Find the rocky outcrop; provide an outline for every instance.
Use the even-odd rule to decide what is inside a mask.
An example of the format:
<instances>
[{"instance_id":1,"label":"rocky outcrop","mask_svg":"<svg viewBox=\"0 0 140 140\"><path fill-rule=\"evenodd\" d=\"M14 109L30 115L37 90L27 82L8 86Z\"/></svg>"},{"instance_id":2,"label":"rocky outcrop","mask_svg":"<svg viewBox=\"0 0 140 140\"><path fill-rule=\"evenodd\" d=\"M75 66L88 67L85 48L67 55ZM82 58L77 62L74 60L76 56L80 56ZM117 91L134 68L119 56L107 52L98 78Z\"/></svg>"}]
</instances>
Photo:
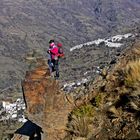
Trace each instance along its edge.
<instances>
[{"instance_id":1,"label":"rocky outcrop","mask_svg":"<svg viewBox=\"0 0 140 140\"><path fill-rule=\"evenodd\" d=\"M140 99L140 84L139 80L140 76L140 42L139 42L132 45L121 54L118 60L115 65L101 72L101 76L92 82L91 82L89 90L85 93L89 92L88 96L82 96L87 99L87 103L72 111L70 120L68 125L69 133L67 136L69 139L67 140L73 140L80 139L80 137L84 137L87 140L94 140L92 139L101 140L124 139L129 140L136 139L140 139Z\"/></svg>"},{"instance_id":2,"label":"rocky outcrop","mask_svg":"<svg viewBox=\"0 0 140 140\"><path fill-rule=\"evenodd\" d=\"M65 96L65 95L61 90L60 92L58 81L53 79L50 75L49 70L45 63L46 62L42 59L38 59L37 61L37 65L35 69L27 72L25 79L23 82L23 86L24 96L26 102L28 119L40 126L42 128L43 134L42 138L45 140L63 139L65 135L66 125L68 121L68 116L71 111L73 107L74 106L70 103L69 103Z\"/></svg>"},{"instance_id":3,"label":"rocky outcrop","mask_svg":"<svg viewBox=\"0 0 140 140\"><path fill-rule=\"evenodd\" d=\"M34 138L41 137L41 132L43 132L42 137L43 140L76 140L80 139L89 140L95 139L97 140L120 139L140 139L140 123L139 118L140 110L139 105L140 107L140 87L139 89L140 81L139 83L140 73L139 69L140 65L140 44L139 42L136 44L131 46L122 53L114 65L105 69L101 72L99 77L92 81L87 85L86 84L78 88L73 92L68 95L59 89L59 82L50 77L49 70L45 63L44 59L37 59L37 64L33 70L27 72L25 79L23 82L23 88L27 109L27 113L28 119L34 123L29 122L32 126L36 126L39 130L39 133L36 133L36 127L31 135L33 139ZM27 123L23 125L26 127L26 131L30 132ZM21 139L26 140L23 137L21 134ZM17 140L16 138L13 140Z\"/></svg>"}]
</instances>

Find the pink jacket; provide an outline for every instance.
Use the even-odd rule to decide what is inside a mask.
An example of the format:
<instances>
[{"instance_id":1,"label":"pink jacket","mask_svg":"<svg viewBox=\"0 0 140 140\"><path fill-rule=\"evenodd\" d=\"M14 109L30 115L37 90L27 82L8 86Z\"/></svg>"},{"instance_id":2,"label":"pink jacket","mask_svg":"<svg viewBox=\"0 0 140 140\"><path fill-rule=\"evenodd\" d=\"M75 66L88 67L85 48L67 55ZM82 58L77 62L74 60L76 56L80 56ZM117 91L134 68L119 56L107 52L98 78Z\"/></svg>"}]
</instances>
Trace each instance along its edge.
<instances>
[{"instance_id":1,"label":"pink jacket","mask_svg":"<svg viewBox=\"0 0 140 140\"><path fill-rule=\"evenodd\" d=\"M51 49L50 50L52 60L53 59L57 60L59 55L59 50L57 46L53 43L50 44Z\"/></svg>"}]
</instances>

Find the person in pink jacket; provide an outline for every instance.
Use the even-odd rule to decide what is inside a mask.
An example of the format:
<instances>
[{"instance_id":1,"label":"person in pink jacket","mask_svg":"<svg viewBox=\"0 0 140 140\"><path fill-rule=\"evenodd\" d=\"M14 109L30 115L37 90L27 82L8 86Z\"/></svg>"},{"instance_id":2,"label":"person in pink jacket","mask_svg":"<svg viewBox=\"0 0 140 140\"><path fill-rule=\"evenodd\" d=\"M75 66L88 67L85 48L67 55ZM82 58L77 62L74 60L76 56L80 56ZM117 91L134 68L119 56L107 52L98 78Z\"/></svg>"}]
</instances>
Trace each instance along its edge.
<instances>
[{"instance_id":1,"label":"person in pink jacket","mask_svg":"<svg viewBox=\"0 0 140 140\"><path fill-rule=\"evenodd\" d=\"M56 71L54 72L56 72L55 77L57 80L59 77L59 62L58 64L59 58L59 50L57 46L54 41L55 40L50 40L49 43L49 50L47 51L50 56L49 60L48 58L48 63L50 68L50 72Z\"/></svg>"}]
</instances>

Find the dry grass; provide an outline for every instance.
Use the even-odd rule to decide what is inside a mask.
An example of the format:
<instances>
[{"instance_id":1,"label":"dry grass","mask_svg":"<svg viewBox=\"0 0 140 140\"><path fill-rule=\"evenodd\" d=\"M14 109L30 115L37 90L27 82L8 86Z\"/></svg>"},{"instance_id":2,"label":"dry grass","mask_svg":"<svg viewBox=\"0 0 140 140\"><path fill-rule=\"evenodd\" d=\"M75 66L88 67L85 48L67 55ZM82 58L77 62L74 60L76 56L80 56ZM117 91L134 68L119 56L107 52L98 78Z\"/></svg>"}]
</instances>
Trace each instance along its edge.
<instances>
[{"instance_id":1,"label":"dry grass","mask_svg":"<svg viewBox=\"0 0 140 140\"><path fill-rule=\"evenodd\" d=\"M88 119L85 117L81 117L73 116L71 122L68 126L68 132L74 136L79 137L87 137L87 136L89 132L88 123Z\"/></svg>"},{"instance_id":2,"label":"dry grass","mask_svg":"<svg viewBox=\"0 0 140 140\"><path fill-rule=\"evenodd\" d=\"M69 139L66 140L71 140L76 137L83 137L87 139L91 138L91 136L94 136L93 140L97 134L99 136L105 135L105 136L109 135L109 136L112 140L114 136L115 139L125 137L127 138L127 134L130 133L131 129L132 125L135 128L132 129L137 130L139 126L140 110L140 54L140 47L137 45L135 48L122 57L119 64L118 64L113 71L106 73L106 71L103 71L102 76L103 76L103 80L99 83L97 87L94 87L94 93L93 100L89 103L92 103L92 105L88 104L82 106L72 111L71 115L71 119L69 122L68 127ZM118 130L120 130L120 126L122 125L122 121L123 119L127 120L126 123L127 125L127 121L131 121L130 122L131 127L125 126L123 126L123 131L125 132L121 132L119 136L118 134ZM110 132L104 131L108 129ZM132 136L135 137L134 135L138 133L137 132Z\"/></svg>"},{"instance_id":3,"label":"dry grass","mask_svg":"<svg viewBox=\"0 0 140 140\"><path fill-rule=\"evenodd\" d=\"M138 86L140 83L140 59L138 60L129 62L124 71L125 75L125 84L129 87L134 87L134 88Z\"/></svg>"},{"instance_id":4,"label":"dry grass","mask_svg":"<svg viewBox=\"0 0 140 140\"><path fill-rule=\"evenodd\" d=\"M130 106L132 108L134 108L132 109L138 112L140 112L140 88L137 89L139 90L137 90L132 93L131 92Z\"/></svg>"},{"instance_id":5,"label":"dry grass","mask_svg":"<svg viewBox=\"0 0 140 140\"><path fill-rule=\"evenodd\" d=\"M67 126L68 130L67 128L67 131L70 137L72 136L77 137L82 137L87 138L87 137L90 132L90 131L89 127L92 122L93 118L94 112L95 111L93 106L89 104L85 105L84 105L79 108L75 108L71 113L69 117L70 120Z\"/></svg>"},{"instance_id":6,"label":"dry grass","mask_svg":"<svg viewBox=\"0 0 140 140\"><path fill-rule=\"evenodd\" d=\"M134 45L136 46L132 51L135 55L139 55L140 57L140 42L139 42Z\"/></svg>"}]
</instances>

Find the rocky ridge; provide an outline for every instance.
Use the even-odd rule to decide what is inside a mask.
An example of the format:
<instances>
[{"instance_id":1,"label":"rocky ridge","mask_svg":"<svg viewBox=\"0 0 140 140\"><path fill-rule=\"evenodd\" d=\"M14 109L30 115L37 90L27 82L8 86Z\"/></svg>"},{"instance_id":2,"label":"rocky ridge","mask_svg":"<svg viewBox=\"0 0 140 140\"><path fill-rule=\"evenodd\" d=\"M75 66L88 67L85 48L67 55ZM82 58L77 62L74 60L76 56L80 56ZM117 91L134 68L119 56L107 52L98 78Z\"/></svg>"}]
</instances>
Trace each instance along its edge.
<instances>
[{"instance_id":1,"label":"rocky ridge","mask_svg":"<svg viewBox=\"0 0 140 140\"><path fill-rule=\"evenodd\" d=\"M101 74L103 70L107 68L108 66L111 67L118 61L118 57L124 52L122 50L125 50L128 46L128 41L130 41L131 45L134 40L134 39L133 35L128 34L130 35L130 38L125 39L121 36L116 36L111 38L116 42L120 42L126 44L123 42L127 41L127 46L124 45L124 46L117 48L111 48L111 49L107 46L103 46L105 45L102 43L95 46L93 45L88 45L82 48L81 49L80 51L84 50L87 51L87 49L93 49L94 52L96 50L94 49L99 49L104 50L107 54L108 50L112 50L113 53L114 50L114 54L112 53L112 55L109 59L108 61L108 58L105 60L105 58L97 61L105 61L107 60L108 62L105 64L96 65L96 67L94 67L94 71L90 70L86 71L85 69L84 71L83 78L80 80L74 81L70 83L67 83L62 86L62 83L60 84L61 90L64 90L66 96L68 95L72 95L72 99L73 98L71 102L75 101L73 100L79 101L75 103L79 106L79 105L84 103L87 101L82 100L78 100L81 96L85 96L88 91L89 91L88 86L90 83L91 79L93 79L97 76ZM16 102L13 105L13 101L8 102L8 109L10 105L11 106L9 112L9 116L8 115L7 113L3 113L3 111L5 112L3 104L3 103L7 101L3 98L2 108L1 108L3 116L3 117L7 117L13 116L15 118L10 118L10 120L15 122L19 120L23 122L23 121L27 121L24 116L23 113L25 106L26 105L22 104L17 105ZM30 64L31 73L30 71L27 72L26 76L31 82L32 78L30 75L36 75L35 77L41 73L43 77L43 73L47 72L47 68L46 63L42 62L41 58L40 60L39 57L41 56L35 56L37 57L30 55L32 56L28 56L28 60ZM40 110L39 108L43 108L43 97L41 100L42 104L41 107L36 107L33 104L34 108L38 108L38 110ZM13 128L6 134L11 134L15 128ZM78 49L75 49L73 54L77 53ZM39 69L35 69L39 72L34 72L34 70L37 66L38 68ZM42 65L44 65L44 68L38 67ZM114 56L113 58L114 55L116 58L115 61L113 60ZM115 53L117 49L118 50L120 50L119 52L117 51L116 55ZM3 129L1 133L5 132L4 131ZM17 108L17 106L20 106L20 108ZM77 58L78 57L75 57L75 61ZM8 126L7 122L5 125L5 126L7 125ZM91 63L94 65L94 64L92 61ZM70 94L73 92L74 92L74 94ZM39 100L38 100L35 102L39 102ZM118 56L117 53L118 53L120 54ZM36 96L35 95L35 100L36 100ZM88 58L90 57L86 57L84 58ZM75 72L72 74L76 74ZM37 92L41 92L43 91L39 91ZM71 98L67 100L71 100ZM12 108L16 108L15 110ZM22 124L18 124L16 125L20 125ZM44 61L46 61L47 60L42 60ZM91 61L89 60L88 60L89 62ZM60 72L63 73L63 71ZM33 71L34 74L32 74ZM30 101L32 99L31 97ZM36 94L37 90L35 93ZM7 109L7 104L6 107ZM18 110L17 112L15 111ZM19 112L18 114L16 113ZM90 75L90 79L89 77Z\"/></svg>"},{"instance_id":2,"label":"rocky ridge","mask_svg":"<svg viewBox=\"0 0 140 140\"><path fill-rule=\"evenodd\" d=\"M60 91L58 85L58 81L53 80L49 75L49 72L45 66L43 61L39 59L39 65L32 71L27 73L26 78L23 84L24 94L26 100L27 106L27 113L30 120L39 125L42 129L44 133L41 138L50 140L54 139L75 140L91 140L95 139L99 140L120 139L126 139L130 140L135 139L140 139L140 133L139 106L140 101L139 90L140 92L139 85L140 72L139 70L140 62L139 64L140 54L140 43L137 42L125 50L120 56L118 60L114 66L110 68L104 69L101 73L99 77L92 81L77 93L78 89L73 92L66 94L62 91Z\"/></svg>"},{"instance_id":3,"label":"rocky ridge","mask_svg":"<svg viewBox=\"0 0 140 140\"><path fill-rule=\"evenodd\" d=\"M91 140L94 139L100 140L119 139L128 139L126 140L139 139L140 135L139 127L140 129L139 110L140 112L139 105L140 98L139 93L140 89L139 88L139 84L140 73L139 69L140 49L140 42L134 44L122 54L116 64L110 69L106 69L102 71L101 76L92 82L88 88L88 94L83 100L81 95L80 97L83 101L87 101L80 107L76 109L71 112L71 119L68 125L69 131L68 136L67 134L66 140L77 139ZM81 91L76 93L81 94Z\"/></svg>"},{"instance_id":4,"label":"rocky ridge","mask_svg":"<svg viewBox=\"0 0 140 140\"><path fill-rule=\"evenodd\" d=\"M41 59L37 59L37 67L33 70L26 73L26 77L23 83L23 87L25 102L26 100L27 109L27 113L28 119L32 121L41 127L43 132L43 136L42 136L44 140L46 139L50 140L55 139L59 139L64 138L65 135L66 125L68 121L68 115L71 111L74 105L70 104L66 98L66 97L62 90L61 92L59 88L58 82L51 78L48 67L47 66L45 61ZM17 135L12 139L15 140L17 136ZM37 133L34 133L34 138L36 134Z\"/></svg>"}]
</instances>

